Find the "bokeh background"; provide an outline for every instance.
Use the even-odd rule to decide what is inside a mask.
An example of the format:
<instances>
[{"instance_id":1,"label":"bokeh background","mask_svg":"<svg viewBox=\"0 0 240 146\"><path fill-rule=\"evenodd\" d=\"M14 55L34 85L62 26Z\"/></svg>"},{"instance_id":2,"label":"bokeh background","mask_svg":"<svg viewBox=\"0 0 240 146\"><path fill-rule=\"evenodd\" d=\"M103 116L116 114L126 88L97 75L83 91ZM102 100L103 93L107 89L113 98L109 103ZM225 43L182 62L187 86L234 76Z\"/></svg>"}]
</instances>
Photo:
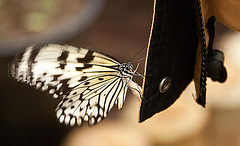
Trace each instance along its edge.
<instances>
[{"instance_id":1,"label":"bokeh background","mask_svg":"<svg viewBox=\"0 0 240 146\"><path fill-rule=\"evenodd\" d=\"M114 107L107 118L95 126L89 128L86 124L81 127L76 127L72 128L58 123L55 116L54 110L61 99L54 99L46 94L36 90L24 84L18 83L8 76L8 65L11 61L16 51L34 43L49 42L61 43L89 48L100 51L115 57L122 62L127 62L141 49L147 46L151 24L152 17L153 1L141 0L122 1L116 0L78 0L62 1L52 0L34 1L26 0L22 1L18 0L1 0L0 3L0 145L49 145L78 146L93 145L104 146L116 146L114 145L129 146L135 145L142 146L186 146L191 145L196 146L200 146L204 145L208 146L229 145L236 146L240 145L240 129L239 125L240 121L240 48L240 33L230 30L218 22L216 28L216 35L214 47L223 51L225 55L225 63L228 73L228 78L225 84L214 83L208 78L207 93L207 104L205 109L196 104L193 98L195 91L193 83L191 83L176 102L168 109L155 115L151 118L140 124L138 122L139 103L138 99L129 92L126 101L123 110L119 111ZM145 56L147 50L144 50L132 61L135 66L137 61ZM141 86L142 82L140 77L135 79ZM139 72L143 72L144 62L140 67Z\"/></svg>"}]
</instances>

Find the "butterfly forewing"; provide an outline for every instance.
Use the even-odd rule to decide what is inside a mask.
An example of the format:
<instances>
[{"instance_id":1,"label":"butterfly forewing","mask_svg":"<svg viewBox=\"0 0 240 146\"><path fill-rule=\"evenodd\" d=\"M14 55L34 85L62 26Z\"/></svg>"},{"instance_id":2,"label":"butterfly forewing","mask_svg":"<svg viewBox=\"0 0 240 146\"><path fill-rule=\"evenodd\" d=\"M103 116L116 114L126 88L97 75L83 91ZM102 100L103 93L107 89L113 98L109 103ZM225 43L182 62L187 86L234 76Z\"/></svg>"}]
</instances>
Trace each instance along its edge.
<instances>
[{"instance_id":1,"label":"butterfly forewing","mask_svg":"<svg viewBox=\"0 0 240 146\"><path fill-rule=\"evenodd\" d=\"M131 74L124 73L119 68L122 64L112 57L93 51L87 49L64 45L49 44L47 45L37 45L28 47L24 52L18 53L10 67L10 75L19 81L24 82L36 88L47 92L55 97L63 97L63 100L61 101L56 109L56 115L60 122L69 125L81 125L83 121L88 121L90 126L99 122L108 115L108 113L115 104L121 109L125 100L127 90L127 86L141 92L140 87L135 83L133 84Z\"/></svg>"},{"instance_id":2,"label":"butterfly forewing","mask_svg":"<svg viewBox=\"0 0 240 146\"><path fill-rule=\"evenodd\" d=\"M56 97L65 95L68 91L90 76L96 75L100 73L111 72L116 72L116 68L118 64L118 62L107 56L82 48L78 48L70 46L64 46L52 44L40 46L32 46L27 48L23 53L19 53L15 58L12 64L11 71L11 75L19 81L25 82L37 88L48 92ZM109 66L107 68L103 66Z\"/></svg>"}]
</instances>

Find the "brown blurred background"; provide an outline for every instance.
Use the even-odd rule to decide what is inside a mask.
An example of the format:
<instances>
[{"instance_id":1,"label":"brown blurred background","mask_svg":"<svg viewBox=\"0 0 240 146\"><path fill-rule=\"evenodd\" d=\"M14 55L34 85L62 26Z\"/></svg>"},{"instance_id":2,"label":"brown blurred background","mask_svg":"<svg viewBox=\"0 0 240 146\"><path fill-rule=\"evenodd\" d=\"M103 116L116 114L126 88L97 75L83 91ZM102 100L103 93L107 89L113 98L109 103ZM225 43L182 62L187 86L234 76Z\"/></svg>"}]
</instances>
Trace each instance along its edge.
<instances>
[{"instance_id":1,"label":"brown blurred background","mask_svg":"<svg viewBox=\"0 0 240 146\"><path fill-rule=\"evenodd\" d=\"M235 146L240 145L240 129L238 125L240 122L240 76L240 33L234 32L228 29L219 23L217 23L216 31L215 48L225 51L225 63L228 73L228 80L225 84L214 83L208 78L207 99L207 104L205 109L196 104L192 94L195 94L194 85L191 83L174 105L162 112L157 114L148 120L140 124L138 122L139 101L129 92L123 110L119 111L114 107L107 118L100 123L90 128L86 124L81 127L71 128L65 126L58 123L54 115L54 110L60 99L54 99L46 94L19 83L8 77L7 72L8 64L13 58L13 53L8 53L0 54L0 145L60 145L73 146L96 145L101 146L112 145L130 146L134 145L145 146L165 145L166 146L184 146L191 145L196 146L207 145L211 146L226 145L230 145ZM133 0L129 1L109 0L102 2L101 10L97 11L97 16L83 29L68 35L63 39L52 41L72 45L81 46L95 50L99 50L116 58L122 62L127 62L141 49L147 46L151 25L153 1ZM13 0L8 1L4 0L0 2L0 42L7 39L14 39L49 32L59 25L67 21L77 13L83 13L86 17L89 13L79 12L78 9L83 9L86 1L70 0L67 5L66 2L50 0L44 0L44 3ZM137 61L146 55L145 49L132 61L135 66ZM13 47L5 50L13 52L17 49ZM142 63L139 70L142 74L144 64ZM11 18L14 16L23 16L16 20ZM142 81L140 78L136 78L137 82L141 85ZM4 49L1 45L0 52ZM35 22L43 23L41 25ZM66 33L61 34L63 37ZM25 2L29 4L21 4Z\"/></svg>"}]
</instances>

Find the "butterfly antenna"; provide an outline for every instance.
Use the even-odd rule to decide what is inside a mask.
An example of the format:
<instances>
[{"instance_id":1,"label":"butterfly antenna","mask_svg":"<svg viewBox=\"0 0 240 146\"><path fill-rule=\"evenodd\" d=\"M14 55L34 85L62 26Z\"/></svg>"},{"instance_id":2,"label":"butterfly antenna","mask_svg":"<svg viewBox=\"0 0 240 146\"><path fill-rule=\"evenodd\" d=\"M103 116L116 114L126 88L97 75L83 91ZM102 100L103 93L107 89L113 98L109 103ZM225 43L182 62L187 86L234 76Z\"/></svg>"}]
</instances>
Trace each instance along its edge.
<instances>
[{"instance_id":1,"label":"butterfly antenna","mask_svg":"<svg viewBox=\"0 0 240 146\"><path fill-rule=\"evenodd\" d=\"M145 60L145 56L144 58L142 58L139 60L135 69L133 72L134 73L136 73L138 69L141 62L141 61Z\"/></svg>"},{"instance_id":2,"label":"butterfly antenna","mask_svg":"<svg viewBox=\"0 0 240 146\"><path fill-rule=\"evenodd\" d=\"M131 62L140 52L146 48L148 48L146 46L144 47L140 50L131 58L129 62Z\"/></svg>"}]
</instances>

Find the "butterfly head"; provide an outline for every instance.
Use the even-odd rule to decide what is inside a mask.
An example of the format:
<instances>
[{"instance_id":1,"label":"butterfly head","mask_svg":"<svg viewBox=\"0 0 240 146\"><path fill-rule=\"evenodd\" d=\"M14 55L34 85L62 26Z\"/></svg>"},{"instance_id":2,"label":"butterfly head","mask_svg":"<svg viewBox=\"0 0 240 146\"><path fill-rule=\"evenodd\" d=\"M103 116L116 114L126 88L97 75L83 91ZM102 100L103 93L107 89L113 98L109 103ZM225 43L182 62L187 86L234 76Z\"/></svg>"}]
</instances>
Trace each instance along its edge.
<instances>
[{"instance_id":1,"label":"butterfly head","mask_svg":"<svg viewBox=\"0 0 240 146\"><path fill-rule=\"evenodd\" d=\"M131 62L127 62L129 63L124 63L119 66L119 68L120 72L124 75L133 75L133 64L132 66Z\"/></svg>"}]
</instances>

